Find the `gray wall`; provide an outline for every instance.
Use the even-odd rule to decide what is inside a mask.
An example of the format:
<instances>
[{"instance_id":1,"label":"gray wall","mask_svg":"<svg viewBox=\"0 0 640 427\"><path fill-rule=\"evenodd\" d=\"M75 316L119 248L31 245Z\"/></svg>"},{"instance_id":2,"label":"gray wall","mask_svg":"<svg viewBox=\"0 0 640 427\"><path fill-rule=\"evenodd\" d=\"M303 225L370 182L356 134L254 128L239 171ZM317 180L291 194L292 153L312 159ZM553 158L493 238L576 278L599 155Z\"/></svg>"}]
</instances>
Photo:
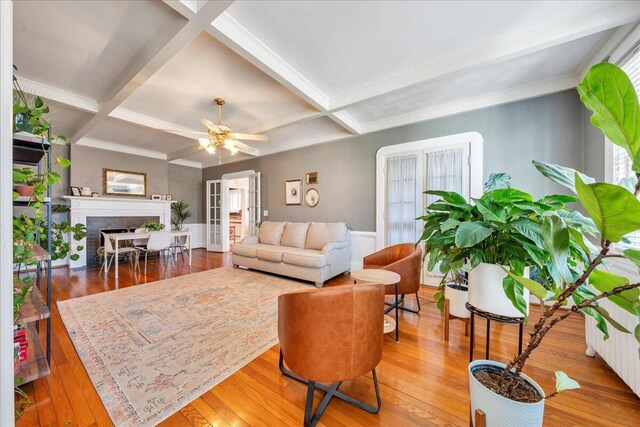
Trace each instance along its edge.
<instances>
[{"instance_id":1,"label":"gray wall","mask_svg":"<svg viewBox=\"0 0 640 427\"><path fill-rule=\"evenodd\" d=\"M194 214L186 223L192 223L203 222L201 205L202 171L196 168L171 164L164 160L99 149L85 146L73 145L70 152L71 159L70 176L68 181L61 186L64 194L69 194L69 185L82 187L89 186L95 191L102 195L102 169L107 168L139 172L147 173L147 195L156 194L172 194L175 200L185 200L190 203Z\"/></svg>"},{"instance_id":2,"label":"gray wall","mask_svg":"<svg viewBox=\"0 0 640 427\"><path fill-rule=\"evenodd\" d=\"M605 138L602 132L590 123L590 118L592 114L586 107L582 106L583 143L583 170L585 174L592 177L601 182L605 181L605 163L604 159L605 147Z\"/></svg>"},{"instance_id":3,"label":"gray wall","mask_svg":"<svg viewBox=\"0 0 640 427\"><path fill-rule=\"evenodd\" d=\"M269 209L269 220L308 221L345 221L351 229L361 231L375 231L375 153L382 146L390 145L472 131L478 131L484 138L484 178L493 172L508 172L512 177L513 185L538 197L554 192L563 192L562 188L549 181L539 174L531 164L532 160L550 161L578 169L583 168L583 111L576 92L572 90L537 98L461 114L342 140L209 168L203 170L203 181L220 178L225 173L251 169L262 173L263 209ZM292 179L303 179L306 172L318 171L320 202L314 209L306 206L286 206L284 202L284 181Z\"/></svg>"}]
</instances>

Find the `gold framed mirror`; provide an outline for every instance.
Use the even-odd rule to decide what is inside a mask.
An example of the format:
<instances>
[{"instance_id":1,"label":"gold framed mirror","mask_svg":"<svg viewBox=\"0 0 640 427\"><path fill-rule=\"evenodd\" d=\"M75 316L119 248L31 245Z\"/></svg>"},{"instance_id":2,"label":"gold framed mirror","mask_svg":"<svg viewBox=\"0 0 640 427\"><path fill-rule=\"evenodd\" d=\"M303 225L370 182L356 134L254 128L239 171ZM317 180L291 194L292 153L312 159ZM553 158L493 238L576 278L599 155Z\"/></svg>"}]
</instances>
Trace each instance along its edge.
<instances>
[{"instance_id":1,"label":"gold framed mirror","mask_svg":"<svg viewBox=\"0 0 640 427\"><path fill-rule=\"evenodd\" d=\"M142 197L146 197L146 173L126 171L103 168L103 194L110 196Z\"/></svg>"}]
</instances>

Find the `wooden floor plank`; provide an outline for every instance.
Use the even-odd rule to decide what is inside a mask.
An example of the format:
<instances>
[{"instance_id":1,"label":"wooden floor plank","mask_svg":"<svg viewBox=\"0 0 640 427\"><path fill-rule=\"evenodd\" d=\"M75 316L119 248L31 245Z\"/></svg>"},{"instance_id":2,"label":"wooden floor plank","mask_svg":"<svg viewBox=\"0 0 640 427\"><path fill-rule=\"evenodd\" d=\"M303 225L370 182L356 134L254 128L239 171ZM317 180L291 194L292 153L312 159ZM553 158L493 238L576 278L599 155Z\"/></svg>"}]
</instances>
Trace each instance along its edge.
<instances>
[{"instance_id":1,"label":"wooden floor plank","mask_svg":"<svg viewBox=\"0 0 640 427\"><path fill-rule=\"evenodd\" d=\"M468 367L469 338L465 336L462 322L452 322L450 340L446 343L443 338L443 320L433 301L433 288L424 287L420 292L421 315L400 312L400 342L396 343L391 335L385 336L383 358L377 370L383 404L379 414L372 415L334 398L320 421L323 426L373 426L378 425L467 426L469 422ZM51 375L24 386L34 403L16 423L16 427L40 427L63 426L70 420L72 426L111 426L111 421L80 360L61 320L55 302L64 300L230 265L230 255L195 250L192 267L179 259L175 268L169 268L165 274L157 263L150 263L148 277L132 275L127 265L122 265L119 281L114 280L111 272L106 278L98 276L96 269L73 271L64 268L53 271L52 348ZM562 370L581 383L581 390L565 392L547 402L545 409L545 426L604 425L635 426L640 418L640 400L600 357L590 358L584 354L584 320L579 316L573 316L558 326L532 356L526 370L547 391L553 390L555 369ZM281 374L278 369L279 348L277 344L217 386L190 403L163 422L161 426L203 426L302 425L307 386ZM517 350L517 327L491 322L491 358L506 362ZM370 374L342 385L340 390L368 402L374 402L374 392ZM479 320L476 326L476 357L484 357L485 324ZM326 286L350 283L349 277L341 276L328 282ZM313 400L316 407L323 394L317 391ZM415 308L415 298L407 297L407 306ZM532 307L531 319L536 318L538 307ZM525 326L525 336L532 329L530 324Z\"/></svg>"}]
</instances>

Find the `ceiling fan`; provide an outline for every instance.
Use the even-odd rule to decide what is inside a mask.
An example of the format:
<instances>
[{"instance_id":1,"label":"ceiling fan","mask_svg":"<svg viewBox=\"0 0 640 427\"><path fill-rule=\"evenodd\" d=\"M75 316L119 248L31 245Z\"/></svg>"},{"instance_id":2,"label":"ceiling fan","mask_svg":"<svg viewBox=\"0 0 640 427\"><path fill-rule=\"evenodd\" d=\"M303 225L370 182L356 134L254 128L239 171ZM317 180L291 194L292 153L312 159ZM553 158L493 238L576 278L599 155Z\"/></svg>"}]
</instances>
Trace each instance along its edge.
<instances>
[{"instance_id":1,"label":"ceiling fan","mask_svg":"<svg viewBox=\"0 0 640 427\"><path fill-rule=\"evenodd\" d=\"M218 105L218 123L214 123L207 119L201 119L201 121L207 128L207 132L188 132L204 136L198 138L199 145L210 154L214 155L219 147L227 149L233 155L239 152L250 154L255 152L254 148L239 141L238 139L256 141L268 141L268 137L264 135L238 133L232 132L230 127L222 123L221 118L222 106L226 103L222 98L217 98L213 101Z\"/></svg>"}]
</instances>

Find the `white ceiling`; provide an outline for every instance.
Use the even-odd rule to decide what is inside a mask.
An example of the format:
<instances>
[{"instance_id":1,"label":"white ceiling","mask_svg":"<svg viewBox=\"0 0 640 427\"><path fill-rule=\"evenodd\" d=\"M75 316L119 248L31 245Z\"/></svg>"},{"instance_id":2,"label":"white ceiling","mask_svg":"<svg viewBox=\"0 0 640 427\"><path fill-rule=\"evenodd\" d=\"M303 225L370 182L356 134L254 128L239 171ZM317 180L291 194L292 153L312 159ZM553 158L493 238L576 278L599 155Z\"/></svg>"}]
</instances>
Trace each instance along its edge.
<instances>
[{"instance_id":1,"label":"white ceiling","mask_svg":"<svg viewBox=\"0 0 640 427\"><path fill-rule=\"evenodd\" d=\"M34 1L15 2L14 59L23 88L50 100L55 132L68 134L74 143L159 158L200 168L250 157L221 153L211 156L199 149L187 132L204 130L198 118L216 119L213 97L224 97L223 121L236 131L269 135L269 142L248 142L261 155L321 143L461 112L548 94L574 87L591 64L602 60L640 20L640 2L586 1L383 2L181 1L168 0L119 2ZM178 135L159 130L172 129Z\"/></svg>"}]
</instances>

